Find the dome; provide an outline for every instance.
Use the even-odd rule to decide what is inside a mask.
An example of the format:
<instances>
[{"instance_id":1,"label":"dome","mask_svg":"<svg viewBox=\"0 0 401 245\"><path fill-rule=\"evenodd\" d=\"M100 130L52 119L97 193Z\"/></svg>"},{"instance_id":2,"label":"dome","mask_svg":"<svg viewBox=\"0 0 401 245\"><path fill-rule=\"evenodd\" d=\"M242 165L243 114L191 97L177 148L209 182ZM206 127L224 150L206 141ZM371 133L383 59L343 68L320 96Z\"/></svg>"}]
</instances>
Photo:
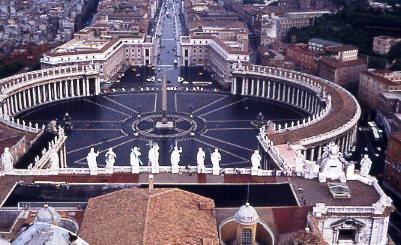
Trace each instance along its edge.
<instances>
[{"instance_id":1,"label":"dome","mask_svg":"<svg viewBox=\"0 0 401 245\"><path fill-rule=\"evenodd\" d=\"M240 208L235 215L235 217L234 217L237 223L239 223L243 225L253 225L257 223L259 219L259 217L255 209L247 203L245 203L247 204L240 207Z\"/></svg>"},{"instance_id":2,"label":"dome","mask_svg":"<svg viewBox=\"0 0 401 245\"><path fill-rule=\"evenodd\" d=\"M41 222L53 224L58 225L61 219L61 217L53 207L50 207L46 205L44 207L39 210L37 215L35 219L35 222Z\"/></svg>"}]
</instances>

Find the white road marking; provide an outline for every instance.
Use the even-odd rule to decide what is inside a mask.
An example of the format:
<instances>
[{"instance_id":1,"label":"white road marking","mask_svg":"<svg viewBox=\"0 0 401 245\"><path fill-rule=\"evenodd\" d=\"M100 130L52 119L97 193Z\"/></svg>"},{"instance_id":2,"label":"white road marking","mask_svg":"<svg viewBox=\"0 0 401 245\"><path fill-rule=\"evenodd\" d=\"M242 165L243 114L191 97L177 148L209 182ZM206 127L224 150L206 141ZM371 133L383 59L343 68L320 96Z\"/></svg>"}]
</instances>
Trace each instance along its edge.
<instances>
[{"instance_id":1,"label":"white road marking","mask_svg":"<svg viewBox=\"0 0 401 245\"><path fill-rule=\"evenodd\" d=\"M218 148L220 152L221 151L224 152L228 154L241 159L245 161L246 161L248 160L244 158L228 151L227 151L215 146L200 140L196 138L194 138L194 140L206 145L213 148Z\"/></svg>"},{"instance_id":2,"label":"white road marking","mask_svg":"<svg viewBox=\"0 0 401 245\"><path fill-rule=\"evenodd\" d=\"M228 97L227 95L224 96L214 101L213 102L206 105L192 112L195 113L214 104Z\"/></svg>"},{"instance_id":3,"label":"white road marking","mask_svg":"<svg viewBox=\"0 0 401 245\"><path fill-rule=\"evenodd\" d=\"M230 145L236 147L252 152L255 150L248 148L232 143L212 137L204 134L208 131L207 129L203 135L202 133L202 136L216 141L222 143Z\"/></svg>"},{"instance_id":4,"label":"white road marking","mask_svg":"<svg viewBox=\"0 0 401 245\"><path fill-rule=\"evenodd\" d=\"M91 103L92 103L101 107L103 107L110 110L120 114L124 115L128 117L129 117L132 116L127 114L112 108L105 106L95 102L93 102L87 99L84 100Z\"/></svg>"},{"instance_id":5,"label":"white road marking","mask_svg":"<svg viewBox=\"0 0 401 245\"><path fill-rule=\"evenodd\" d=\"M249 127L245 128L213 128L205 130L207 131L213 131L228 130L256 130L256 128L251 127L247 128Z\"/></svg>"},{"instance_id":6,"label":"white road marking","mask_svg":"<svg viewBox=\"0 0 401 245\"><path fill-rule=\"evenodd\" d=\"M82 147L68 151L67 150L67 154L68 154L80 151L86 149L102 144L106 142L109 142L120 139L124 137L127 137L127 135L123 135L113 138L93 144L83 147Z\"/></svg>"},{"instance_id":7,"label":"white road marking","mask_svg":"<svg viewBox=\"0 0 401 245\"><path fill-rule=\"evenodd\" d=\"M226 108L231 106L235 104L237 104L243 101L247 100L247 98L243 98L245 99L242 99L238 101L228 104L224 106L208 112L201 115L199 116L204 116L215 112Z\"/></svg>"},{"instance_id":8,"label":"white road marking","mask_svg":"<svg viewBox=\"0 0 401 245\"><path fill-rule=\"evenodd\" d=\"M125 105L111 99L106 96L103 97L110 101L122 107L131 111L135 113L137 113L139 112Z\"/></svg>"},{"instance_id":9,"label":"white road marking","mask_svg":"<svg viewBox=\"0 0 401 245\"><path fill-rule=\"evenodd\" d=\"M115 148L131 142L137 140L137 138L132 138L131 140L125 141L119 144L108 147L105 147L107 148L101 151L98 152L101 153L108 151L108 150L110 147L114 149ZM86 157L85 157L83 158L82 158L78 160L77 160L74 162L82 163L81 161L86 159ZM98 166L104 166L104 164L102 165L103 164L98 164Z\"/></svg>"}]
</instances>

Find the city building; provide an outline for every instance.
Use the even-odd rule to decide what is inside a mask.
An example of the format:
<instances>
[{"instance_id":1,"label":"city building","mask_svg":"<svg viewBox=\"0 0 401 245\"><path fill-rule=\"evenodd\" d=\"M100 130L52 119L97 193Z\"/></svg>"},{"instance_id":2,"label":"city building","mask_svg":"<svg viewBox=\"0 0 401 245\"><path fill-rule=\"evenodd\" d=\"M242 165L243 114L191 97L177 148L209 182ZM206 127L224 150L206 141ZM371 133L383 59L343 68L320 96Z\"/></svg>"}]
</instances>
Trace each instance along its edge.
<instances>
[{"instance_id":1,"label":"city building","mask_svg":"<svg viewBox=\"0 0 401 245\"><path fill-rule=\"evenodd\" d=\"M401 42L401 38L397 38L388 36L376 36L378 37L374 37L373 42L373 48L372 48L375 53L382 55L387 55L390 51L392 47L393 46L397 43Z\"/></svg>"},{"instance_id":2,"label":"city building","mask_svg":"<svg viewBox=\"0 0 401 245\"><path fill-rule=\"evenodd\" d=\"M389 188L399 195L401 194L401 131L393 131L389 137L386 155L384 175L384 182L385 186Z\"/></svg>"},{"instance_id":3,"label":"city building","mask_svg":"<svg viewBox=\"0 0 401 245\"><path fill-rule=\"evenodd\" d=\"M309 50L306 44L293 44L295 45L290 45L286 50L286 59L292 61L295 65L297 70L299 70L307 72L313 74L317 74L319 69L319 61L320 55L313 52Z\"/></svg>"},{"instance_id":4,"label":"city building","mask_svg":"<svg viewBox=\"0 0 401 245\"><path fill-rule=\"evenodd\" d=\"M308 12L287 12L282 16L278 16L274 14L262 16L261 29L261 45L265 46L270 44L276 40L283 41L287 35L288 31L294 28L300 28L309 26L313 25L316 18L321 16L325 14L330 14L330 11L310 11Z\"/></svg>"},{"instance_id":5,"label":"city building","mask_svg":"<svg viewBox=\"0 0 401 245\"><path fill-rule=\"evenodd\" d=\"M41 63L43 68L48 68L56 66L71 65L91 65L97 67L100 72L102 81L106 81L112 79L119 71L123 71L131 66L147 66L154 65L153 37L148 34L149 26L155 3L138 1L131 1L130 6L123 2L118 2L119 8L114 7L116 1L102 1L98 9L95 23L91 26L86 28L75 34L72 40L44 54Z\"/></svg>"},{"instance_id":6,"label":"city building","mask_svg":"<svg viewBox=\"0 0 401 245\"><path fill-rule=\"evenodd\" d=\"M358 84L360 73L367 70L367 62L363 59L358 57L358 49L350 45L342 45L340 46L329 46L325 48L326 55L320 58L319 76L342 86L352 89L358 87Z\"/></svg>"},{"instance_id":7,"label":"city building","mask_svg":"<svg viewBox=\"0 0 401 245\"><path fill-rule=\"evenodd\" d=\"M367 106L373 110L377 110L380 96L380 93L401 90L401 72L394 72L383 70L370 70L361 73L360 77L358 93L358 97L361 103Z\"/></svg>"},{"instance_id":8,"label":"city building","mask_svg":"<svg viewBox=\"0 0 401 245\"><path fill-rule=\"evenodd\" d=\"M227 87L231 82L231 66L239 62L248 63L250 58L248 49L249 45L248 36L249 32L245 23L239 20L238 16L234 15L223 8L211 2L198 2L190 0L185 0L183 9L186 27L189 31L189 36L181 36L180 42L181 50L180 65L185 66L202 66L208 71L212 73L215 80Z\"/></svg>"},{"instance_id":9,"label":"city building","mask_svg":"<svg viewBox=\"0 0 401 245\"><path fill-rule=\"evenodd\" d=\"M308 41L308 49L313 52L322 54L326 52L326 48L331 47L337 47L343 45L340 43L332 41L317 38L313 38Z\"/></svg>"},{"instance_id":10,"label":"city building","mask_svg":"<svg viewBox=\"0 0 401 245\"><path fill-rule=\"evenodd\" d=\"M393 91L389 92L382 92L379 97L378 102L376 113L376 121L379 125L384 127L385 132L388 137L392 133L390 132L401 130L401 91Z\"/></svg>"}]
</instances>

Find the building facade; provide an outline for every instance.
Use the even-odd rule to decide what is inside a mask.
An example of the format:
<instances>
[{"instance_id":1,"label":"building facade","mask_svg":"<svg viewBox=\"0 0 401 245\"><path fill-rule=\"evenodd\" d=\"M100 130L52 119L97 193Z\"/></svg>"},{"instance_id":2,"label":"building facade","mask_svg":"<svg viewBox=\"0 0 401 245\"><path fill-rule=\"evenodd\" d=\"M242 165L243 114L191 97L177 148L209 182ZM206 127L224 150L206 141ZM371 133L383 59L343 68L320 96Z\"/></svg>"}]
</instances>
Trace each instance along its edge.
<instances>
[{"instance_id":1,"label":"building facade","mask_svg":"<svg viewBox=\"0 0 401 245\"><path fill-rule=\"evenodd\" d=\"M387 55L390 51L392 47L393 46L397 43L401 42L401 38L397 38L388 36L376 36L378 37L374 37L373 42L373 48L372 48L375 53L382 55Z\"/></svg>"},{"instance_id":2,"label":"building facade","mask_svg":"<svg viewBox=\"0 0 401 245\"><path fill-rule=\"evenodd\" d=\"M370 70L361 73L360 77L358 93L358 97L361 103L367 105L370 109L374 110L378 109L378 104L380 96L380 93L393 91L397 90L401 90L401 72L380 71L376 70Z\"/></svg>"}]
</instances>

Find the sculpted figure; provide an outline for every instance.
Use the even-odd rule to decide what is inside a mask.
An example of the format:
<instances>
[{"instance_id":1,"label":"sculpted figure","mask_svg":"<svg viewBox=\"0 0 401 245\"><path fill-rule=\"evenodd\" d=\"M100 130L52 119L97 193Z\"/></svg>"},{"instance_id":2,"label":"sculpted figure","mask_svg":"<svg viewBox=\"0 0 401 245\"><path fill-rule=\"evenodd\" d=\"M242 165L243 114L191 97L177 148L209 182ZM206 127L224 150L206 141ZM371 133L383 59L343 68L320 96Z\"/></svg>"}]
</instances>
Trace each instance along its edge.
<instances>
[{"instance_id":1,"label":"sculpted figure","mask_svg":"<svg viewBox=\"0 0 401 245\"><path fill-rule=\"evenodd\" d=\"M13 157L9 149L9 147L5 147L4 150L3 155L2 153L1 159L2 167L4 171L9 171L13 169Z\"/></svg>"},{"instance_id":2,"label":"sculpted figure","mask_svg":"<svg viewBox=\"0 0 401 245\"><path fill-rule=\"evenodd\" d=\"M251 163L252 165L251 170L254 171L259 169L261 165L261 162L262 158L258 150L255 150L251 157Z\"/></svg>"},{"instance_id":3,"label":"sculpted figure","mask_svg":"<svg viewBox=\"0 0 401 245\"><path fill-rule=\"evenodd\" d=\"M91 175L96 175L97 173L97 162L96 158L98 157L99 153L99 151L95 153L95 152L94 148L91 148L89 153L88 154L86 158L87 160L88 166L90 170Z\"/></svg>"},{"instance_id":4,"label":"sculpted figure","mask_svg":"<svg viewBox=\"0 0 401 245\"><path fill-rule=\"evenodd\" d=\"M372 162L368 155L366 153L362 159L361 158L360 165L361 165L360 172L361 175L366 177L367 175L368 177L371 168Z\"/></svg>"},{"instance_id":5,"label":"sculpted figure","mask_svg":"<svg viewBox=\"0 0 401 245\"><path fill-rule=\"evenodd\" d=\"M217 148L216 148L212 154L211 153L211 158L213 171L213 175L219 175L220 169L221 154L219 152Z\"/></svg>"},{"instance_id":6,"label":"sculpted figure","mask_svg":"<svg viewBox=\"0 0 401 245\"><path fill-rule=\"evenodd\" d=\"M179 168L180 156L182 152L182 147L178 148L178 146L175 146L171 154L171 158L170 159L172 167L172 173L178 173Z\"/></svg>"},{"instance_id":7,"label":"sculpted figure","mask_svg":"<svg viewBox=\"0 0 401 245\"><path fill-rule=\"evenodd\" d=\"M106 161L106 168L113 168L113 167L115 163L116 155L113 150L112 148L109 148L105 155Z\"/></svg>"},{"instance_id":8,"label":"sculpted figure","mask_svg":"<svg viewBox=\"0 0 401 245\"><path fill-rule=\"evenodd\" d=\"M345 159L343 158L338 146L333 143L331 143L324 147L324 152L321 159L317 160L320 166L319 179L320 182L326 182L326 179L336 180L340 180L342 182L346 182L345 168L348 165Z\"/></svg>"},{"instance_id":9,"label":"sculpted figure","mask_svg":"<svg viewBox=\"0 0 401 245\"><path fill-rule=\"evenodd\" d=\"M158 144L154 144L150 149L148 153L148 156L149 162L152 168L152 173L159 173L159 148Z\"/></svg>"},{"instance_id":10,"label":"sculpted figure","mask_svg":"<svg viewBox=\"0 0 401 245\"><path fill-rule=\"evenodd\" d=\"M205 153L201 147L199 147L196 159L197 159L198 173L204 173L205 171L205 163L204 165L205 157Z\"/></svg>"},{"instance_id":11,"label":"sculpted figure","mask_svg":"<svg viewBox=\"0 0 401 245\"><path fill-rule=\"evenodd\" d=\"M140 152L138 147L133 147L135 148L131 149L130 158L130 162L132 169L132 173L139 173L139 166L141 163L139 156L141 155L141 152Z\"/></svg>"}]
</instances>

